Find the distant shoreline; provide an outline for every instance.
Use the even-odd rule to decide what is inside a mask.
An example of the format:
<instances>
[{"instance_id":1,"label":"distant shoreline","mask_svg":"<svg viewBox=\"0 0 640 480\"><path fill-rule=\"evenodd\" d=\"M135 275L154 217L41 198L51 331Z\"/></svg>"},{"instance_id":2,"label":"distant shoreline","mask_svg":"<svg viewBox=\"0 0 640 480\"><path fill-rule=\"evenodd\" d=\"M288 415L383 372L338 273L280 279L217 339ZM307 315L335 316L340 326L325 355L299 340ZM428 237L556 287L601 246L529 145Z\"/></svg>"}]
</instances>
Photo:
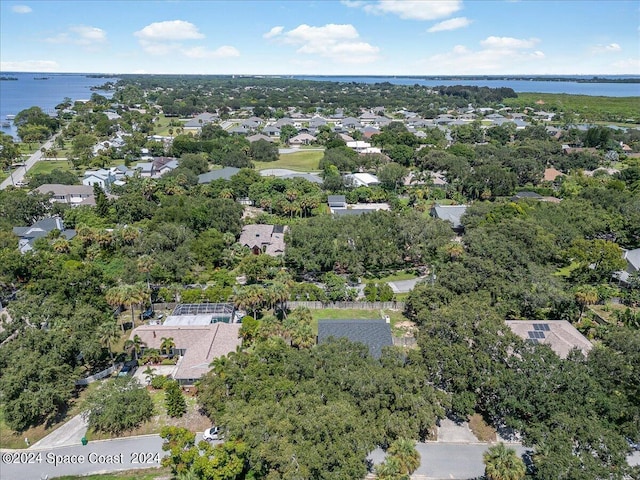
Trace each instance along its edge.
<instances>
[{"instance_id":1,"label":"distant shoreline","mask_svg":"<svg viewBox=\"0 0 640 480\"><path fill-rule=\"evenodd\" d=\"M80 75L90 78L105 78L143 76L177 76L200 77L233 78L293 78L297 79L314 78L350 78L354 79L363 78L377 78L381 79L392 78L399 79L433 81L521 81L554 82L597 83L640 83L640 75L633 74L623 75L509 75L388 75L375 75L371 74L349 75L333 74L329 75L317 74L201 74L177 73L159 74L151 73L147 74L127 73L88 73L80 72L76 73L68 72L61 73L39 72L0 72L4 76L17 75L75 76Z\"/></svg>"}]
</instances>

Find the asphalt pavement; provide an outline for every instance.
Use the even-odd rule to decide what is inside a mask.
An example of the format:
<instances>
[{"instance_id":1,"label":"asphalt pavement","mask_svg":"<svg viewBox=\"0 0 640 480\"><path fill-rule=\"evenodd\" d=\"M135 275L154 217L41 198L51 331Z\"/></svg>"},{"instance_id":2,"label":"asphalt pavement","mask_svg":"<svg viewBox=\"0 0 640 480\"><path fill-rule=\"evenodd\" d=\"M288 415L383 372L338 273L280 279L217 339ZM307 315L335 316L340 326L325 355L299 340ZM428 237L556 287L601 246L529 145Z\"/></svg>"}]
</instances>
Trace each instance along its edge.
<instances>
[{"instance_id":1,"label":"asphalt pavement","mask_svg":"<svg viewBox=\"0 0 640 480\"><path fill-rule=\"evenodd\" d=\"M27 171L35 165L38 161L42 159L42 153L40 149L38 149L24 162L26 166L19 167L10 174L4 181L0 183L0 191L12 185L18 185L24 181ZM46 142L39 148L43 148L46 150L50 149L53 145L58 133Z\"/></svg>"}]
</instances>

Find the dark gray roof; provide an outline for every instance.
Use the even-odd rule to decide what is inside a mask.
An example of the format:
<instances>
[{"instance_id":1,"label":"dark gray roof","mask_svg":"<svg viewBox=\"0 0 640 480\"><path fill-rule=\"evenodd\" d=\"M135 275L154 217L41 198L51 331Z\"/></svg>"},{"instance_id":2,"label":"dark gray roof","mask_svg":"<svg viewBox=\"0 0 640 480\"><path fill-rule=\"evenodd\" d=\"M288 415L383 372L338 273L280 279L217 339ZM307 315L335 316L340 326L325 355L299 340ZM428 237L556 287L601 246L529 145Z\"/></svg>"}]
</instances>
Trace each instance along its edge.
<instances>
[{"instance_id":1,"label":"dark gray roof","mask_svg":"<svg viewBox=\"0 0 640 480\"><path fill-rule=\"evenodd\" d=\"M436 203L432 209L432 215L437 218L451 222L453 229L461 229L463 226L461 222L461 218L466 211L467 207L466 205L450 205L444 206Z\"/></svg>"},{"instance_id":2,"label":"dark gray roof","mask_svg":"<svg viewBox=\"0 0 640 480\"><path fill-rule=\"evenodd\" d=\"M344 203L346 202L346 198L345 195L329 195L328 198L328 203Z\"/></svg>"},{"instance_id":3,"label":"dark gray roof","mask_svg":"<svg viewBox=\"0 0 640 480\"><path fill-rule=\"evenodd\" d=\"M240 171L240 169L235 167L225 167L219 170L215 170L205 173L198 175L198 183L202 184L211 182L218 179L223 179L228 180Z\"/></svg>"},{"instance_id":4,"label":"dark gray roof","mask_svg":"<svg viewBox=\"0 0 640 480\"><path fill-rule=\"evenodd\" d=\"M375 358L380 358L383 347L393 345L390 325L384 320L377 319L375 320L318 320L318 343L324 343L330 338L346 338L353 342L358 342L368 346L371 355Z\"/></svg>"},{"instance_id":5,"label":"dark gray roof","mask_svg":"<svg viewBox=\"0 0 640 480\"><path fill-rule=\"evenodd\" d=\"M527 198L536 199L541 199L542 197L541 195L535 192L527 191L520 191L522 192L518 192L514 195L513 199Z\"/></svg>"}]
</instances>

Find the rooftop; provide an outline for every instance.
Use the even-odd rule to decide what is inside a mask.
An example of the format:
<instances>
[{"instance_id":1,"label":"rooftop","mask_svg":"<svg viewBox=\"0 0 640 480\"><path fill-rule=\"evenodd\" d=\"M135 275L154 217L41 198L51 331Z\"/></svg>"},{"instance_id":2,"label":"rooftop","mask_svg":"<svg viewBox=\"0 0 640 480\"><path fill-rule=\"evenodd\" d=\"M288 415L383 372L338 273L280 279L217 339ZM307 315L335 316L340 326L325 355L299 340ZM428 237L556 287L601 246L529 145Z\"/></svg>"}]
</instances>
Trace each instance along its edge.
<instances>
[{"instance_id":1,"label":"rooftop","mask_svg":"<svg viewBox=\"0 0 640 480\"><path fill-rule=\"evenodd\" d=\"M371 355L375 358L380 358L382 352L382 348L393 344L390 325L384 319L375 319L371 320L318 320L318 343L324 343L330 338L346 338L351 341L361 343L367 346Z\"/></svg>"},{"instance_id":2,"label":"rooftop","mask_svg":"<svg viewBox=\"0 0 640 480\"><path fill-rule=\"evenodd\" d=\"M236 350L241 343L239 336L240 324L215 323L203 326L184 326L146 325L138 327L132 331L131 338L138 335L147 348L160 349L163 338L172 338L175 344L175 350L183 350L182 356L178 363L174 378L185 383L189 383L200 378L210 370L210 365L213 360Z\"/></svg>"},{"instance_id":3,"label":"rooftop","mask_svg":"<svg viewBox=\"0 0 640 480\"><path fill-rule=\"evenodd\" d=\"M515 320L507 320L506 324L511 328L512 332L527 341L549 345L554 352L561 358L566 358L570 351L574 348L578 348L585 355L591 350L592 344L576 329L568 322L564 320L543 321Z\"/></svg>"}]
</instances>

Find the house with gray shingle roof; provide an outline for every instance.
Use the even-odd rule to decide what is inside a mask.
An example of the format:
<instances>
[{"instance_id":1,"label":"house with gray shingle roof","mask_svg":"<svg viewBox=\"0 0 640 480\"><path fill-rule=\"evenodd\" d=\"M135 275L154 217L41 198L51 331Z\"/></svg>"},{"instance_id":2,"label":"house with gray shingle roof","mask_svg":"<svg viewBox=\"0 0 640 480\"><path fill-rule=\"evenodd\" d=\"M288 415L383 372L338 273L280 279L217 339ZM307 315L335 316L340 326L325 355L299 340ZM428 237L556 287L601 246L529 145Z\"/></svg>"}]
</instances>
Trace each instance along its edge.
<instances>
[{"instance_id":1,"label":"house with gray shingle roof","mask_svg":"<svg viewBox=\"0 0 640 480\"><path fill-rule=\"evenodd\" d=\"M281 225L249 224L243 227L238 243L251 249L254 254L258 255L264 253L271 256L284 255L285 246L284 237L288 227Z\"/></svg>"},{"instance_id":2,"label":"house with gray shingle roof","mask_svg":"<svg viewBox=\"0 0 640 480\"><path fill-rule=\"evenodd\" d=\"M29 227L13 227L13 233L19 237L19 251L24 254L29 251L33 250L35 241L40 238L44 238L50 233L55 230L59 230L63 238L70 240L76 235L76 231L72 229L65 229L63 221L60 217L51 217L40 220Z\"/></svg>"},{"instance_id":3,"label":"house with gray shingle roof","mask_svg":"<svg viewBox=\"0 0 640 480\"><path fill-rule=\"evenodd\" d=\"M394 345L393 341L390 324L383 319L377 319L373 320L318 320L318 344L325 343L332 339L347 338L349 341L363 344L368 347L370 355L378 360L382 354L382 348Z\"/></svg>"},{"instance_id":4,"label":"house with gray shingle roof","mask_svg":"<svg viewBox=\"0 0 640 480\"><path fill-rule=\"evenodd\" d=\"M459 232L463 231L464 228L461 222L461 218L466 211L468 205L441 205L436 203L431 210L431 214L433 217L448 221L452 224L452 229Z\"/></svg>"},{"instance_id":5,"label":"house with gray shingle roof","mask_svg":"<svg viewBox=\"0 0 640 480\"><path fill-rule=\"evenodd\" d=\"M209 183L215 180L220 179L230 180L232 176L236 175L241 169L234 167L223 167L225 168L210 171L202 174L198 175L198 183L201 184L205 183Z\"/></svg>"},{"instance_id":6,"label":"house with gray shingle roof","mask_svg":"<svg viewBox=\"0 0 640 480\"><path fill-rule=\"evenodd\" d=\"M629 280L631 275L640 273L640 248L632 250L623 250L623 258L627 261L627 265L625 269L620 271L614 272L613 276L618 280L624 284L629 284Z\"/></svg>"}]
</instances>

